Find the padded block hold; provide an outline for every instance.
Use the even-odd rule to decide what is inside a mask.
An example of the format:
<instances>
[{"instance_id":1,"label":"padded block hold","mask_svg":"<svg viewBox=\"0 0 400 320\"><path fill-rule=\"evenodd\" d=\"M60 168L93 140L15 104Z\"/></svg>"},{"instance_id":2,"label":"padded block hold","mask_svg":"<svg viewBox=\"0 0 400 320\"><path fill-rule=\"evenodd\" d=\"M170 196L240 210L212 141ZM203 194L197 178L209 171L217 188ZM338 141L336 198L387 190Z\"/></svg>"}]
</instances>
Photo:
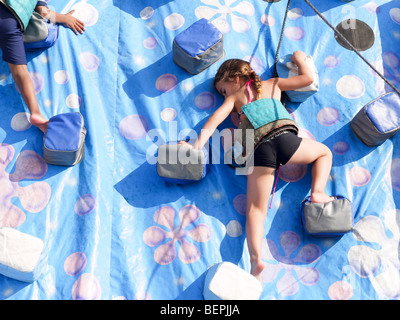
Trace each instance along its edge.
<instances>
[{"instance_id":1,"label":"padded block hold","mask_svg":"<svg viewBox=\"0 0 400 320\"><path fill-rule=\"evenodd\" d=\"M0 273L6 276L20 281L29 282L37 280L45 269L47 265L47 251L43 241L40 239L17 230L13 228L5 227L0 227Z\"/></svg>"},{"instance_id":2,"label":"padded block hold","mask_svg":"<svg viewBox=\"0 0 400 320\"><path fill-rule=\"evenodd\" d=\"M260 282L254 276L230 262L223 262L212 265L208 270L205 277L203 291L203 295L206 300L257 300L260 298L263 288Z\"/></svg>"},{"instance_id":3,"label":"padded block hold","mask_svg":"<svg viewBox=\"0 0 400 320\"><path fill-rule=\"evenodd\" d=\"M350 122L350 126L352 130L361 141L368 146L372 147L380 144L397 133L400 129L400 98L398 94L394 92L390 92L382 95L365 105Z\"/></svg>"},{"instance_id":4,"label":"padded block hold","mask_svg":"<svg viewBox=\"0 0 400 320\"><path fill-rule=\"evenodd\" d=\"M43 152L44 158L49 164L67 166L75 165L82 160L84 153L84 147L86 132L84 125L84 120L82 116L79 112L75 112L71 113L68 113L57 115L51 118L48 125L47 131L44 137Z\"/></svg>"},{"instance_id":5,"label":"padded block hold","mask_svg":"<svg viewBox=\"0 0 400 320\"><path fill-rule=\"evenodd\" d=\"M351 202L346 198L342 196L335 196L335 200L325 203L312 203L309 196L302 202L301 213L303 226L308 234L315 236L328 237L340 236L352 230L354 221L354 216Z\"/></svg>"},{"instance_id":6,"label":"padded block hold","mask_svg":"<svg viewBox=\"0 0 400 320\"><path fill-rule=\"evenodd\" d=\"M174 143L159 146L157 158L157 173L163 180L178 184L186 184L202 180L207 174L210 169L210 153L207 148L203 147L202 150L193 149L186 146L182 146Z\"/></svg>"},{"instance_id":7,"label":"padded block hold","mask_svg":"<svg viewBox=\"0 0 400 320\"><path fill-rule=\"evenodd\" d=\"M314 78L314 82L310 85L304 88L297 89L295 90L285 91L290 101L295 102L304 102L308 98L314 94L319 91L319 79L318 72L314 64L313 60L311 56L307 56L307 64L311 69L313 73ZM292 55L290 54L282 57L278 59L277 68L277 72L279 77L284 78L290 78L298 75L298 70L297 65L293 63L290 59Z\"/></svg>"},{"instance_id":8,"label":"padded block hold","mask_svg":"<svg viewBox=\"0 0 400 320\"><path fill-rule=\"evenodd\" d=\"M223 34L211 23L207 20L203 18L194 23L175 37L173 43L173 61L179 66L191 74L197 74L203 71L225 56Z\"/></svg>"}]
</instances>

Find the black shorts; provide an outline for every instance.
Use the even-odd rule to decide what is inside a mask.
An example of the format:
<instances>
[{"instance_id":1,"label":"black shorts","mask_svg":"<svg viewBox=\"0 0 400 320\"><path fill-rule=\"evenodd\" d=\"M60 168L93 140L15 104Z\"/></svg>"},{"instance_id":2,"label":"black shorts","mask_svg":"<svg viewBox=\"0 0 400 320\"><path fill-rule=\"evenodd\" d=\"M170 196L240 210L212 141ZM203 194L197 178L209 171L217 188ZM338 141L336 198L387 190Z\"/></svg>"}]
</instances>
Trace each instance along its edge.
<instances>
[{"instance_id":1,"label":"black shorts","mask_svg":"<svg viewBox=\"0 0 400 320\"><path fill-rule=\"evenodd\" d=\"M282 165L286 164L297 150L302 140L301 138L296 135L293 131L284 131L276 136L261 143L255 151L254 156L254 166L268 167L276 169L282 164Z\"/></svg>"}]
</instances>

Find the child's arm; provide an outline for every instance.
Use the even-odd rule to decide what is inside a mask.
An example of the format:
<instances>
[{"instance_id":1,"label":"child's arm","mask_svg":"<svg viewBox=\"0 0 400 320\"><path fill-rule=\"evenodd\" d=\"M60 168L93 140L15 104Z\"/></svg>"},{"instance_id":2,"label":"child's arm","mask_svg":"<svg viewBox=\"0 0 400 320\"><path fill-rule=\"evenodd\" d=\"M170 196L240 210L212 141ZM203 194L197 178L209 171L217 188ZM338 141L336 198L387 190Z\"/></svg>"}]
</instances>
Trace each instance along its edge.
<instances>
[{"instance_id":1,"label":"child's arm","mask_svg":"<svg viewBox=\"0 0 400 320\"><path fill-rule=\"evenodd\" d=\"M312 84L314 80L313 72L309 67L306 62L307 57L305 53L301 51L295 51L291 58L292 62L294 62L298 67L299 75L294 77L286 78L278 78L276 83L281 91L301 89L300 88L306 87Z\"/></svg>"},{"instance_id":2,"label":"child's arm","mask_svg":"<svg viewBox=\"0 0 400 320\"><path fill-rule=\"evenodd\" d=\"M200 149L203 147L214 132L217 127L229 116L232 111L234 107L234 100L233 96L228 96L225 100L223 104L210 116L204 125L195 143L191 145L183 141L179 142L180 145L187 145L196 149Z\"/></svg>"},{"instance_id":3,"label":"child's arm","mask_svg":"<svg viewBox=\"0 0 400 320\"><path fill-rule=\"evenodd\" d=\"M74 31L75 34L81 33L81 34L85 31L84 24L83 22L72 16L74 10L73 10L66 14L61 14L53 11L47 8L46 6L38 5L35 10L43 17L51 21L51 22L63 24L64 26L69 28Z\"/></svg>"}]
</instances>

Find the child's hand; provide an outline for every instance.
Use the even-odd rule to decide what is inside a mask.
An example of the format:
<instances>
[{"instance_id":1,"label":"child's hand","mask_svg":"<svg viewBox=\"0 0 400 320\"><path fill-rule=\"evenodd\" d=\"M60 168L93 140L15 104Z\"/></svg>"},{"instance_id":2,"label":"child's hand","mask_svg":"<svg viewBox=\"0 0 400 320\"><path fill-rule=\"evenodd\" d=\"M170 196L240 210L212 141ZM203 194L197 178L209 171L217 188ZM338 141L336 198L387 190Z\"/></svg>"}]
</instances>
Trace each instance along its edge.
<instances>
[{"instance_id":1,"label":"child's hand","mask_svg":"<svg viewBox=\"0 0 400 320\"><path fill-rule=\"evenodd\" d=\"M66 14L65 14L61 22L64 26L69 28L74 31L74 33L78 35L78 33L83 34L83 33L85 30L84 23L76 18L72 16L75 10L73 10Z\"/></svg>"},{"instance_id":2,"label":"child's hand","mask_svg":"<svg viewBox=\"0 0 400 320\"><path fill-rule=\"evenodd\" d=\"M299 64L304 63L307 57L307 56L304 52L300 51L295 51L291 57L291 61L296 64L298 65Z\"/></svg>"}]
</instances>

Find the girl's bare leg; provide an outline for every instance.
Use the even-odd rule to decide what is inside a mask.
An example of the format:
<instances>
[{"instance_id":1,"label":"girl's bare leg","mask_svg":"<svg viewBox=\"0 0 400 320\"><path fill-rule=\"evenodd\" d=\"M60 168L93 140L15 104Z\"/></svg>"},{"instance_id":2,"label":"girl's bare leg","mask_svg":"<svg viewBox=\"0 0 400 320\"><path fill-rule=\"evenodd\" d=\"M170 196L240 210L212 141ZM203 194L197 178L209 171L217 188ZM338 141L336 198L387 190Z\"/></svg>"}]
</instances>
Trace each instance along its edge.
<instances>
[{"instance_id":1,"label":"girl's bare leg","mask_svg":"<svg viewBox=\"0 0 400 320\"><path fill-rule=\"evenodd\" d=\"M308 164L313 163L312 170L311 202L316 202L325 203L333 200L334 199L325 193L325 189L330 173L332 165L332 154L329 148L323 144L311 139L303 138L301 143L298 149L288 162L287 164Z\"/></svg>"},{"instance_id":2,"label":"girl's bare leg","mask_svg":"<svg viewBox=\"0 0 400 320\"><path fill-rule=\"evenodd\" d=\"M14 80L16 84L20 90L22 96L31 114L30 120L31 124L36 126L45 133L47 129L48 120L41 114L39 107L34 89L34 86L28 72L26 65L19 65L9 64L12 75Z\"/></svg>"},{"instance_id":3,"label":"girl's bare leg","mask_svg":"<svg viewBox=\"0 0 400 320\"><path fill-rule=\"evenodd\" d=\"M273 186L275 169L264 167L254 167L253 171L247 178L247 202L246 225L246 234L248 247L250 256L251 270L251 274L261 281L261 274L265 265L261 257L262 242L264 235L264 222L267 214L269 197Z\"/></svg>"}]
</instances>

